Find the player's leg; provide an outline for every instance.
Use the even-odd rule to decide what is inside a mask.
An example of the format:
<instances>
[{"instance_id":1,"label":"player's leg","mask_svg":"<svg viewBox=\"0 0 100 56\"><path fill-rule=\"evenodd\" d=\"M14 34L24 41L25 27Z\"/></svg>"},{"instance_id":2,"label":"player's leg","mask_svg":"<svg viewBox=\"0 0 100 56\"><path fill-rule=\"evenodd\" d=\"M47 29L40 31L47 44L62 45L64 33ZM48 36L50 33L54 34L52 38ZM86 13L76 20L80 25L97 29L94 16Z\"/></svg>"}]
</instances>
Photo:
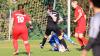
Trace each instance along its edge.
<instances>
[{"instance_id":1,"label":"player's leg","mask_svg":"<svg viewBox=\"0 0 100 56\"><path fill-rule=\"evenodd\" d=\"M75 33L75 36L81 47L79 50L82 50L84 48L84 44L80 38L79 37L79 33Z\"/></svg>"},{"instance_id":2,"label":"player's leg","mask_svg":"<svg viewBox=\"0 0 100 56\"><path fill-rule=\"evenodd\" d=\"M60 40L62 45L64 46L66 51L70 51L69 50L66 43L64 39L62 39Z\"/></svg>"},{"instance_id":3,"label":"player's leg","mask_svg":"<svg viewBox=\"0 0 100 56\"><path fill-rule=\"evenodd\" d=\"M16 39L13 39L13 43L14 49L15 49L13 54L16 55L18 54L18 43Z\"/></svg>"},{"instance_id":4,"label":"player's leg","mask_svg":"<svg viewBox=\"0 0 100 56\"><path fill-rule=\"evenodd\" d=\"M60 37L60 42L65 48L65 49L69 51L69 49L67 47L66 43L63 38L61 30L58 26L54 26L56 27L52 30L55 32L58 37L59 39Z\"/></svg>"},{"instance_id":5,"label":"player's leg","mask_svg":"<svg viewBox=\"0 0 100 56\"><path fill-rule=\"evenodd\" d=\"M71 38L67 36L68 35L64 33L63 38L64 36L64 40L65 39L74 45L77 45Z\"/></svg>"},{"instance_id":6,"label":"player's leg","mask_svg":"<svg viewBox=\"0 0 100 56\"><path fill-rule=\"evenodd\" d=\"M17 55L18 53L18 40L17 42L19 34L18 31L14 30L13 33L12 38L13 36L13 41L14 53L12 54Z\"/></svg>"},{"instance_id":7,"label":"player's leg","mask_svg":"<svg viewBox=\"0 0 100 56\"><path fill-rule=\"evenodd\" d=\"M75 33L75 37L78 41L81 47L82 46L85 44L83 44L81 39L79 37L78 33Z\"/></svg>"},{"instance_id":8,"label":"player's leg","mask_svg":"<svg viewBox=\"0 0 100 56\"><path fill-rule=\"evenodd\" d=\"M58 51L58 48L55 42L50 42L51 47L52 45L52 50L54 51Z\"/></svg>"},{"instance_id":9,"label":"player's leg","mask_svg":"<svg viewBox=\"0 0 100 56\"><path fill-rule=\"evenodd\" d=\"M28 40L26 40L25 42L24 40L24 45L27 53L28 55L29 56L30 56L30 43L29 45Z\"/></svg>"},{"instance_id":10,"label":"player's leg","mask_svg":"<svg viewBox=\"0 0 100 56\"><path fill-rule=\"evenodd\" d=\"M78 42L79 42L80 46L84 46L84 45L81 39L79 38L77 38Z\"/></svg>"},{"instance_id":11,"label":"player's leg","mask_svg":"<svg viewBox=\"0 0 100 56\"><path fill-rule=\"evenodd\" d=\"M45 35L41 43L40 42L40 47L43 48L45 44L48 37L49 36Z\"/></svg>"},{"instance_id":12,"label":"player's leg","mask_svg":"<svg viewBox=\"0 0 100 56\"><path fill-rule=\"evenodd\" d=\"M28 41L28 31L23 31L22 35L21 35L23 40L26 51L28 55L29 56L30 56L30 45Z\"/></svg>"},{"instance_id":13,"label":"player's leg","mask_svg":"<svg viewBox=\"0 0 100 56\"><path fill-rule=\"evenodd\" d=\"M54 38L56 38L56 34L52 34L51 38L50 38L49 42L51 46L53 51L58 51L58 46L56 45L60 45L57 43L60 41L56 42L58 41Z\"/></svg>"},{"instance_id":14,"label":"player's leg","mask_svg":"<svg viewBox=\"0 0 100 56\"><path fill-rule=\"evenodd\" d=\"M83 33L79 33L79 37L82 41L85 47L87 45L88 41L84 36Z\"/></svg>"},{"instance_id":15,"label":"player's leg","mask_svg":"<svg viewBox=\"0 0 100 56\"><path fill-rule=\"evenodd\" d=\"M81 47L79 50L82 50L84 48L84 44L80 38L77 38L78 41Z\"/></svg>"},{"instance_id":16,"label":"player's leg","mask_svg":"<svg viewBox=\"0 0 100 56\"><path fill-rule=\"evenodd\" d=\"M46 29L45 35L41 43L40 42L40 47L43 48L49 35L51 34L51 30L50 29Z\"/></svg>"},{"instance_id":17,"label":"player's leg","mask_svg":"<svg viewBox=\"0 0 100 56\"><path fill-rule=\"evenodd\" d=\"M59 48L59 52L65 52L66 50L64 46L65 45L60 44Z\"/></svg>"},{"instance_id":18,"label":"player's leg","mask_svg":"<svg viewBox=\"0 0 100 56\"><path fill-rule=\"evenodd\" d=\"M82 41L85 47L87 45L88 41L84 36L84 32L86 31L86 27L85 23L86 25L85 21L83 24L82 22L78 29L79 37Z\"/></svg>"},{"instance_id":19,"label":"player's leg","mask_svg":"<svg viewBox=\"0 0 100 56\"><path fill-rule=\"evenodd\" d=\"M60 45L58 36L54 33L52 36L55 42L58 46Z\"/></svg>"}]
</instances>

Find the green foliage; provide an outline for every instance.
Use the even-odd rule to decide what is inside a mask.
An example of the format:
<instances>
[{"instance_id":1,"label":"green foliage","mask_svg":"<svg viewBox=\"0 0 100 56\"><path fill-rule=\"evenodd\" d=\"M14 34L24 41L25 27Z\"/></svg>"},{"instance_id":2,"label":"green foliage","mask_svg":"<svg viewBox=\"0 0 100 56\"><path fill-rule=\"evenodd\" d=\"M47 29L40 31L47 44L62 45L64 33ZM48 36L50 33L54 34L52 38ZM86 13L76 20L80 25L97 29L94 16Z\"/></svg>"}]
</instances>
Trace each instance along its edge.
<instances>
[{"instance_id":1,"label":"green foliage","mask_svg":"<svg viewBox=\"0 0 100 56\"><path fill-rule=\"evenodd\" d=\"M43 3L46 7L48 4L52 4L53 6L54 0L43 0Z\"/></svg>"},{"instance_id":2,"label":"green foliage","mask_svg":"<svg viewBox=\"0 0 100 56\"><path fill-rule=\"evenodd\" d=\"M0 0L0 40L4 40L7 39L8 33L8 23L7 16L8 18L7 12L8 14L8 7L9 9L7 2L7 0Z\"/></svg>"},{"instance_id":3,"label":"green foliage","mask_svg":"<svg viewBox=\"0 0 100 56\"><path fill-rule=\"evenodd\" d=\"M63 10L65 10L61 7L61 3L57 3L56 6L56 11L58 11L63 18L64 15Z\"/></svg>"},{"instance_id":4,"label":"green foliage","mask_svg":"<svg viewBox=\"0 0 100 56\"><path fill-rule=\"evenodd\" d=\"M7 0L0 0L0 10L7 10L8 8Z\"/></svg>"}]
</instances>

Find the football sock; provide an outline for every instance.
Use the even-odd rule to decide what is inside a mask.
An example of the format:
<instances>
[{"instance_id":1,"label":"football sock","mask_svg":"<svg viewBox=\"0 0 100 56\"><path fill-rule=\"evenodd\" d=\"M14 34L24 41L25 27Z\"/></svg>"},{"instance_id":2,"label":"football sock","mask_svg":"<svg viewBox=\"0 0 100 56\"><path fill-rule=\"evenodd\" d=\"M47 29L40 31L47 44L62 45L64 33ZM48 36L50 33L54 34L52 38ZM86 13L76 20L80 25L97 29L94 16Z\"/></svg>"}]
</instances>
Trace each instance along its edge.
<instances>
[{"instance_id":1,"label":"football sock","mask_svg":"<svg viewBox=\"0 0 100 56\"><path fill-rule=\"evenodd\" d=\"M43 47L46 42L47 38L44 37L42 43L42 45Z\"/></svg>"},{"instance_id":2,"label":"football sock","mask_svg":"<svg viewBox=\"0 0 100 56\"><path fill-rule=\"evenodd\" d=\"M85 37L81 37L83 38L80 38L85 46L87 45L88 41Z\"/></svg>"},{"instance_id":3,"label":"football sock","mask_svg":"<svg viewBox=\"0 0 100 56\"><path fill-rule=\"evenodd\" d=\"M78 42L79 42L80 46L84 46L84 45L81 39L79 38L77 38Z\"/></svg>"},{"instance_id":4,"label":"football sock","mask_svg":"<svg viewBox=\"0 0 100 56\"><path fill-rule=\"evenodd\" d=\"M13 39L13 44L15 51L18 51L18 44L17 40Z\"/></svg>"},{"instance_id":5,"label":"football sock","mask_svg":"<svg viewBox=\"0 0 100 56\"><path fill-rule=\"evenodd\" d=\"M61 44L66 48L64 49L68 49L65 41L63 40L65 39L61 39Z\"/></svg>"},{"instance_id":6,"label":"football sock","mask_svg":"<svg viewBox=\"0 0 100 56\"><path fill-rule=\"evenodd\" d=\"M27 53L30 53L30 44L28 43L26 44L25 45L25 46Z\"/></svg>"}]
</instances>

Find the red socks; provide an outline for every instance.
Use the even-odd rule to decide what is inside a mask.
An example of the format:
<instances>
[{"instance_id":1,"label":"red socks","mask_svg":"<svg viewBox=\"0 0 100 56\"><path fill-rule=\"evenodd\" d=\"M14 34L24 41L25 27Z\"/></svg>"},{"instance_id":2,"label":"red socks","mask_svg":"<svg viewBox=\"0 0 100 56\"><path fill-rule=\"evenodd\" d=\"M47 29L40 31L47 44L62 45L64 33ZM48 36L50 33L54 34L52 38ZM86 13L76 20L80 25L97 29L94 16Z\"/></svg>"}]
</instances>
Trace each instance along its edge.
<instances>
[{"instance_id":1,"label":"red socks","mask_svg":"<svg viewBox=\"0 0 100 56\"><path fill-rule=\"evenodd\" d=\"M83 38L80 38L85 46L87 45L88 41L85 37L81 37Z\"/></svg>"},{"instance_id":2,"label":"red socks","mask_svg":"<svg viewBox=\"0 0 100 56\"><path fill-rule=\"evenodd\" d=\"M15 51L18 51L18 44L17 40L14 40L13 38L13 44Z\"/></svg>"},{"instance_id":3,"label":"red socks","mask_svg":"<svg viewBox=\"0 0 100 56\"><path fill-rule=\"evenodd\" d=\"M77 38L78 42L79 42L80 46L84 46L84 45L81 39L79 38Z\"/></svg>"},{"instance_id":4,"label":"red socks","mask_svg":"<svg viewBox=\"0 0 100 56\"><path fill-rule=\"evenodd\" d=\"M79 42L80 46L86 46L88 42L88 40L84 37L80 38L77 38L78 42Z\"/></svg>"},{"instance_id":5,"label":"red socks","mask_svg":"<svg viewBox=\"0 0 100 56\"><path fill-rule=\"evenodd\" d=\"M13 44L15 51L18 51L18 44L17 40L14 40L13 38ZM23 45L25 45L26 52L29 53L30 53L30 47L29 43Z\"/></svg>"},{"instance_id":6,"label":"red socks","mask_svg":"<svg viewBox=\"0 0 100 56\"><path fill-rule=\"evenodd\" d=\"M25 46L27 53L30 53L30 46L28 42L26 45L25 43Z\"/></svg>"}]
</instances>

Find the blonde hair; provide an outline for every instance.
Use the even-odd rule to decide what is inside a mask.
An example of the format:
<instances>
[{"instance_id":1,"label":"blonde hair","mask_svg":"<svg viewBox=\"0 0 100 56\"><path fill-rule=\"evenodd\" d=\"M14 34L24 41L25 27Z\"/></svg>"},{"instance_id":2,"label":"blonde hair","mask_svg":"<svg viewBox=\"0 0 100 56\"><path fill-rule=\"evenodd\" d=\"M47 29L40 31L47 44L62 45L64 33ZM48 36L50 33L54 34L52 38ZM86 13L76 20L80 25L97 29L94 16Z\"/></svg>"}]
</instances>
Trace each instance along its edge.
<instances>
[{"instance_id":1,"label":"blonde hair","mask_svg":"<svg viewBox=\"0 0 100 56\"><path fill-rule=\"evenodd\" d=\"M72 1L72 3L78 4L78 2L76 1Z\"/></svg>"}]
</instances>

